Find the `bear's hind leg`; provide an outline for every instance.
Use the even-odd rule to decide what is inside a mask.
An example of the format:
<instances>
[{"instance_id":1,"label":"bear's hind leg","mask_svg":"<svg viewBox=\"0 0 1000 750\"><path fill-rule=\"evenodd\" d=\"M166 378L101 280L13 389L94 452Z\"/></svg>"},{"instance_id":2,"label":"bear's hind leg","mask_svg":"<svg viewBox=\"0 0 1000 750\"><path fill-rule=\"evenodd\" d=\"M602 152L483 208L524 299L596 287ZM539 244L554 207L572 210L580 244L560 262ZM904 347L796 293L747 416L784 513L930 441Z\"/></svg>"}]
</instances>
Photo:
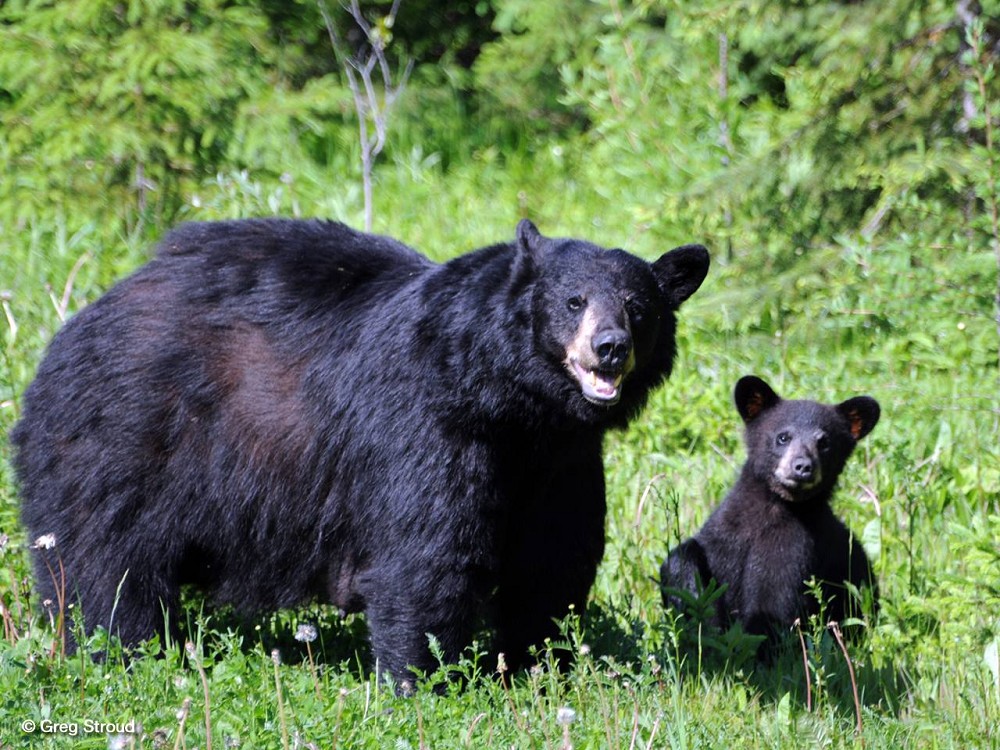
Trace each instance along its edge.
<instances>
[{"instance_id":1,"label":"bear's hind leg","mask_svg":"<svg viewBox=\"0 0 1000 750\"><path fill-rule=\"evenodd\" d=\"M81 576L75 584L68 580L66 603L80 606L85 632L90 635L99 626L118 636L124 648L132 648L155 636L161 637L161 645L165 646L164 637L168 634L175 642L179 637L178 623L179 609L175 590L163 576L133 565L129 568L116 568L93 575ZM75 641L70 637L67 644L72 648Z\"/></svg>"}]
</instances>

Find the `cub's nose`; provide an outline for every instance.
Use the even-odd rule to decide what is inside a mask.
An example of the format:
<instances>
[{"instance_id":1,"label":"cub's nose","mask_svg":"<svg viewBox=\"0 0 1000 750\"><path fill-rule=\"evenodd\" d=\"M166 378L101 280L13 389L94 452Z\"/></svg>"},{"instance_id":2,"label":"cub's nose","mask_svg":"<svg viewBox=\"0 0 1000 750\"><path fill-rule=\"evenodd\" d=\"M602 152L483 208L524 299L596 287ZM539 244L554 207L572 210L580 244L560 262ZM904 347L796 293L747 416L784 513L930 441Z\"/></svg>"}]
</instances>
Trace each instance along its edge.
<instances>
[{"instance_id":1,"label":"cub's nose","mask_svg":"<svg viewBox=\"0 0 1000 750\"><path fill-rule=\"evenodd\" d=\"M792 469L797 479L807 481L813 478L815 471L815 465L812 459L807 456L801 456L794 459L792 463Z\"/></svg>"},{"instance_id":2,"label":"cub's nose","mask_svg":"<svg viewBox=\"0 0 1000 750\"><path fill-rule=\"evenodd\" d=\"M604 369L620 369L624 367L630 356L632 343L628 332L617 328L610 328L597 333L592 340L592 347L598 358L598 367Z\"/></svg>"}]
</instances>

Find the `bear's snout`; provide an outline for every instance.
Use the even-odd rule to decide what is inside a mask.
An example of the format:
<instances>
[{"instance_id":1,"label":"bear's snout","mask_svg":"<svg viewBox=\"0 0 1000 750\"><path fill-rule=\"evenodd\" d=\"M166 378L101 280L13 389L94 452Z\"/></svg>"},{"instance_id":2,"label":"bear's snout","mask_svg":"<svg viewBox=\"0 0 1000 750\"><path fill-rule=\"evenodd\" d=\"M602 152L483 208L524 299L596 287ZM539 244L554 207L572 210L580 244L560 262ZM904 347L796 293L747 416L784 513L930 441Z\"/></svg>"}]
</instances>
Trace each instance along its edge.
<instances>
[{"instance_id":1,"label":"bear's snout","mask_svg":"<svg viewBox=\"0 0 1000 750\"><path fill-rule=\"evenodd\" d=\"M796 499L796 493L811 490L821 483L823 474L821 464L813 446L807 441L800 439L795 439L788 447L775 469L775 477L778 481L779 486L786 491L780 494L792 493L787 499Z\"/></svg>"},{"instance_id":2,"label":"bear's snout","mask_svg":"<svg viewBox=\"0 0 1000 750\"><path fill-rule=\"evenodd\" d=\"M622 321L604 311L597 305L590 305L580 322L575 336L567 348L564 363L569 373L580 385L583 398L602 407L616 404L620 400L623 381L635 366L635 354L632 337L627 321Z\"/></svg>"}]
</instances>

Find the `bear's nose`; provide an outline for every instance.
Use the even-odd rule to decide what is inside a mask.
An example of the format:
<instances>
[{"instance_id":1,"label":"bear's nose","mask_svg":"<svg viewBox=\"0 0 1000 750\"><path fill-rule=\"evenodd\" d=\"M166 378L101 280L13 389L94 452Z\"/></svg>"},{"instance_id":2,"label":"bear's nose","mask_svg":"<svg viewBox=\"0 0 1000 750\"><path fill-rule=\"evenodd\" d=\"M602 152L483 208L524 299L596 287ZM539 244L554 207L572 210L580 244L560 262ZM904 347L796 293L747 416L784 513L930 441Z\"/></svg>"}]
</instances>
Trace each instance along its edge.
<instances>
[{"instance_id":1,"label":"bear's nose","mask_svg":"<svg viewBox=\"0 0 1000 750\"><path fill-rule=\"evenodd\" d=\"M631 339L629 333L621 329L614 328L602 331L596 334L592 341L592 347L599 360L599 367L617 369L623 367L629 358L631 351Z\"/></svg>"},{"instance_id":2,"label":"bear's nose","mask_svg":"<svg viewBox=\"0 0 1000 750\"><path fill-rule=\"evenodd\" d=\"M807 480L812 479L814 472L814 464L811 458L807 456L800 456L795 459L792 464L792 468L795 474L798 479Z\"/></svg>"}]
</instances>

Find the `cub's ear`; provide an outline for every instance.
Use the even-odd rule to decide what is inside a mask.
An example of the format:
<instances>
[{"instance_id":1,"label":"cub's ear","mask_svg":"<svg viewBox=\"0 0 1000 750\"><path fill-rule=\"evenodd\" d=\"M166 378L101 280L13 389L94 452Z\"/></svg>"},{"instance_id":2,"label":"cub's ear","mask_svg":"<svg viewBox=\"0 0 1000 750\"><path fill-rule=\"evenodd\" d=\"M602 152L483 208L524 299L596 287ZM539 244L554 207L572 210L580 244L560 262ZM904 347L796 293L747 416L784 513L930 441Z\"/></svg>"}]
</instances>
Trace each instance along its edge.
<instances>
[{"instance_id":1,"label":"cub's ear","mask_svg":"<svg viewBox=\"0 0 1000 750\"><path fill-rule=\"evenodd\" d=\"M762 412L775 406L781 399L767 383L758 377L754 376L744 376L737 383L734 390L734 399L737 410L745 423L749 423L758 417Z\"/></svg>"},{"instance_id":2,"label":"cub's ear","mask_svg":"<svg viewBox=\"0 0 1000 750\"><path fill-rule=\"evenodd\" d=\"M867 435L876 425L880 416L880 406L876 400L868 396L860 396L846 400L835 407L838 412L847 419L850 431L855 441L858 441Z\"/></svg>"},{"instance_id":3,"label":"cub's ear","mask_svg":"<svg viewBox=\"0 0 1000 750\"><path fill-rule=\"evenodd\" d=\"M709 266L709 254L704 246L695 244L678 247L666 253L653 263L653 271L659 287L673 309L676 309L698 289L706 277Z\"/></svg>"}]
</instances>

